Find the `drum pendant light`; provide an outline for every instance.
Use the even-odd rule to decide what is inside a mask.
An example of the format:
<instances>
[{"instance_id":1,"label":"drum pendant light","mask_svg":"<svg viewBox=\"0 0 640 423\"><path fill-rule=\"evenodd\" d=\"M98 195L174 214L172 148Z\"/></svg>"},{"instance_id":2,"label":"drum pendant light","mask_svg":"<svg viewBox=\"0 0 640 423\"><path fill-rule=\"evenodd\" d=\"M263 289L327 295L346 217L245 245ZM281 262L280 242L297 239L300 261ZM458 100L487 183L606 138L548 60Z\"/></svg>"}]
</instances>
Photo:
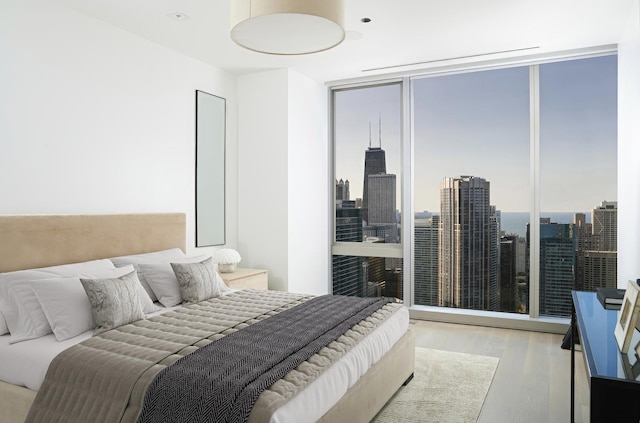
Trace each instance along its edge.
<instances>
[{"instance_id":1,"label":"drum pendant light","mask_svg":"<svg viewBox=\"0 0 640 423\"><path fill-rule=\"evenodd\" d=\"M345 34L343 27L343 0L231 0L231 39L239 45L250 50L275 55L296 55L313 53L323 51L336 46L344 40Z\"/></svg>"}]
</instances>

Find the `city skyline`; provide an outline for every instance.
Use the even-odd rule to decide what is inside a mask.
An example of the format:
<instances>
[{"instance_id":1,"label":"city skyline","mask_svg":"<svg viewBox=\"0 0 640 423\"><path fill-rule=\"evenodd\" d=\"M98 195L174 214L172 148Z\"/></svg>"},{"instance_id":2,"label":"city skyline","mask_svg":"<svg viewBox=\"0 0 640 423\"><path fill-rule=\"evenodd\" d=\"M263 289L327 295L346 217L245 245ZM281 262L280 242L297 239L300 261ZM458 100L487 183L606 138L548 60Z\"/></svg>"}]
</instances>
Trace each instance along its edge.
<instances>
[{"instance_id":1,"label":"city skyline","mask_svg":"<svg viewBox=\"0 0 640 423\"><path fill-rule=\"evenodd\" d=\"M501 225L501 213L491 201L491 181L471 175L443 179L440 185L440 212L427 219L417 219L413 239L415 249L413 286L416 304L515 313L528 313L530 224L526 222L526 236L522 238L516 234L503 233ZM574 213L572 222L560 222L541 216L539 227L540 315L567 316L571 313L571 289L594 290L598 287L614 287L617 281L617 201L603 201L591 209L591 219L594 223L588 223L586 213ZM394 243L399 241L399 227L394 214L396 175L386 173L386 154L380 147L369 147L365 152L365 166L363 177L368 195L362 203L349 198L350 184L342 180L336 181L336 241ZM334 294L387 297L403 300L403 280L402 259L378 257L340 256L333 255ZM369 223L362 218L369 215Z\"/></svg>"},{"instance_id":2,"label":"city skyline","mask_svg":"<svg viewBox=\"0 0 640 423\"><path fill-rule=\"evenodd\" d=\"M492 204L504 212L529 211L529 82L528 67L513 68L418 79L414 81L414 172L415 212L438 210L438 185L444 178L466 175L475 175L492 181ZM541 129L540 161L541 209L545 212L586 212L601 201L617 200L616 55L540 65ZM370 146L381 146L387 153L387 173L396 174L399 182L403 177L400 161L401 95L399 85L389 85L336 92L335 130L335 179L349 180L352 199L362 198L363 151ZM576 195L564 195L568 188ZM588 118L597 115L598 119Z\"/></svg>"}]
</instances>

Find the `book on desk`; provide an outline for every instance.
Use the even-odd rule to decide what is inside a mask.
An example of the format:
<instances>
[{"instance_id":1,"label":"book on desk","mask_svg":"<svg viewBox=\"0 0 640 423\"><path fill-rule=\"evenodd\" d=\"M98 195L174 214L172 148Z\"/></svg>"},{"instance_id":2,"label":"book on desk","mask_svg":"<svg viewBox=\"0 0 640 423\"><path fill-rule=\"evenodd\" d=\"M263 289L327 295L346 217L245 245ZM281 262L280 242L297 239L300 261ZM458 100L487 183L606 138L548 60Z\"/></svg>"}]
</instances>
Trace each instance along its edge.
<instances>
[{"instance_id":1,"label":"book on desk","mask_svg":"<svg viewBox=\"0 0 640 423\"><path fill-rule=\"evenodd\" d=\"M622 303L625 293L625 289L609 288L596 288L597 296L598 299L605 309L613 309L620 310Z\"/></svg>"}]
</instances>

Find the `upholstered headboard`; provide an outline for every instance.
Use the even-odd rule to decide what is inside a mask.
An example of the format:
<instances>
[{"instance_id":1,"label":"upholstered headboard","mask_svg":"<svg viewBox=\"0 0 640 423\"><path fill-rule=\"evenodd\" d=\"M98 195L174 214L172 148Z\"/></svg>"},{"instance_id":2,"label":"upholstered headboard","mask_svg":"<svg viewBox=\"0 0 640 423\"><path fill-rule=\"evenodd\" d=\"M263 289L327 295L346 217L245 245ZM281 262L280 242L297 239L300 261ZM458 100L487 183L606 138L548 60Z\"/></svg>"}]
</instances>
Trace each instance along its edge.
<instances>
[{"instance_id":1,"label":"upholstered headboard","mask_svg":"<svg viewBox=\"0 0 640 423\"><path fill-rule=\"evenodd\" d=\"M166 213L162 214L71 215L0 215L0 272L57 265L174 248L180 248L186 252L186 217L184 213Z\"/></svg>"}]
</instances>

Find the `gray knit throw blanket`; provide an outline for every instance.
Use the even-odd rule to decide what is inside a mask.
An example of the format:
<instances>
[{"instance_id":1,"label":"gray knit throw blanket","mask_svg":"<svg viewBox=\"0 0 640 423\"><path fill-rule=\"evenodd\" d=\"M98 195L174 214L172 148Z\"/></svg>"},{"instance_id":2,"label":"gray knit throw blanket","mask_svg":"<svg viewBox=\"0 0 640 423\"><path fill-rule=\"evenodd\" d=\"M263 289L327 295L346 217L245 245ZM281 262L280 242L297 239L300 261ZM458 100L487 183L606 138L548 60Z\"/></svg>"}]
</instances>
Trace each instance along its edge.
<instances>
[{"instance_id":1,"label":"gray knit throw blanket","mask_svg":"<svg viewBox=\"0 0 640 423\"><path fill-rule=\"evenodd\" d=\"M245 423L258 396L275 382L343 334L350 328L382 307L387 301L374 298L364 298L326 295L313 298L304 303L230 334L182 358L160 372L147 390L138 423L210 423Z\"/></svg>"}]
</instances>

